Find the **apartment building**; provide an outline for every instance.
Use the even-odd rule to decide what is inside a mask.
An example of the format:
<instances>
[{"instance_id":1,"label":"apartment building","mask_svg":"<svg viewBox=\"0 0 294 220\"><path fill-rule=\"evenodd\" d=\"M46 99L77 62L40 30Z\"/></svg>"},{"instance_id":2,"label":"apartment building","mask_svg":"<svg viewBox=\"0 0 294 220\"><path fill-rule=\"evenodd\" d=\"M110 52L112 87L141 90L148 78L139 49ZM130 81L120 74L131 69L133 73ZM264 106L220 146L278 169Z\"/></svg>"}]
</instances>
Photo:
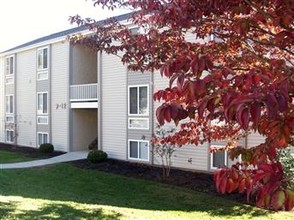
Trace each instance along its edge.
<instances>
[{"instance_id":1,"label":"apartment building","mask_svg":"<svg viewBox=\"0 0 294 220\"><path fill-rule=\"evenodd\" d=\"M98 148L106 152L110 158L153 164L161 164L160 159L153 153L150 141L156 127L155 109L161 104L152 100L153 91L166 87L168 80L157 74L130 72L121 62L119 57L102 53L96 53L81 45L73 46L66 39L69 34L80 33L86 34L88 30L78 27L37 39L3 52L0 55L0 142L36 148L43 143L52 143L57 151L72 151L87 150L90 143L98 137ZM172 166L180 168L205 171L212 171L220 165L232 163L225 152L211 154L209 150L210 144L206 143L201 146L187 146L177 149L174 153L172 159ZM248 146L254 146L263 140L259 135L252 135L242 142ZM128 14L115 17L122 22L128 22ZM212 145L221 146L226 143L212 143ZM191 36L191 40L195 40L195 36Z\"/></svg>"}]
</instances>

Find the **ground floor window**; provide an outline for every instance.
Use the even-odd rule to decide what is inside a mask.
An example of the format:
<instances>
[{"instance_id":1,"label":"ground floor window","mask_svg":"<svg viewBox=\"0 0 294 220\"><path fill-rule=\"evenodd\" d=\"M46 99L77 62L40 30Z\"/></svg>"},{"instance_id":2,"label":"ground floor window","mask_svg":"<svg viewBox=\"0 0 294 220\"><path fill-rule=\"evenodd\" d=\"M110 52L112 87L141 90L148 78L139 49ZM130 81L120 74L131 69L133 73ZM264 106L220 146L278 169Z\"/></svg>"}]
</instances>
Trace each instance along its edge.
<instances>
[{"instance_id":1,"label":"ground floor window","mask_svg":"<svg viewBox=\"0 0 294 220\"><path fill-rule=\"evenodd\" d=\"M133 159L140 160L149 161L149 141L139 140L129 140L129 159Z\"/></svg>"},{"instance_id":2,"label":"ground floor window","mask_svg":"<svg viewBox=\"0 0 294 220\"><path fill-rule=\"evenodd\" d=\"M227 166L228 161L227 160L227 151L218 151L220 152L215 152L211 153L211 169L215 169L219 168L223 166ZM215 148L218 146L211 146Z\"/></svg>"},{"instance_id":3,"label":"ground floor window","mask_svg":"<svg viewBox=\"0 0 294 220\"><path fill-rule=\"evenodd\" d=\"M6 130L5 137L7 143L13 143L14 139L14 131L12 130Z\"/></svg>"},{"instance_id":4,"label":"ground floor window","mask_svg":"<svg viewBox=\"0 0 294 220\"><path fill-rule=\"evenodd\" d=\"M48 133L38 132L37 137L38 135L38 146L40 146L42 144L48 143L49 141L49 137Z\"/></svg>"}]
</instances>

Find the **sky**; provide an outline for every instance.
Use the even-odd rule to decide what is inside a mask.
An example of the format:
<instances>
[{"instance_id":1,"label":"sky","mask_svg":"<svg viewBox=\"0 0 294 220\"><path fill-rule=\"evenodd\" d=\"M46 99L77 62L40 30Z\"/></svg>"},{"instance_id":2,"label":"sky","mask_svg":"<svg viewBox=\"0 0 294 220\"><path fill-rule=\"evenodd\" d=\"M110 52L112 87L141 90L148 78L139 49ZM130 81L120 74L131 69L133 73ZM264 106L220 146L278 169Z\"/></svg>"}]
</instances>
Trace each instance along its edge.
<instances>
[{"instance_id":1,"label":"sky","mask_svg":"<svg viewBox=\"0 0 294 220\"><path fill-rule=\"evenodd\" d=\"M78 14L83 17L90 17L99 20L118 15L123 14L129 11L120 9L121 10L110 11L106 9L102 10L99 6L93 7L93 0L0 0L0 52L41 37L68 29L76 27L76 25L72 24L68 21L69 17Z\"/></svg>"}]
</instances>

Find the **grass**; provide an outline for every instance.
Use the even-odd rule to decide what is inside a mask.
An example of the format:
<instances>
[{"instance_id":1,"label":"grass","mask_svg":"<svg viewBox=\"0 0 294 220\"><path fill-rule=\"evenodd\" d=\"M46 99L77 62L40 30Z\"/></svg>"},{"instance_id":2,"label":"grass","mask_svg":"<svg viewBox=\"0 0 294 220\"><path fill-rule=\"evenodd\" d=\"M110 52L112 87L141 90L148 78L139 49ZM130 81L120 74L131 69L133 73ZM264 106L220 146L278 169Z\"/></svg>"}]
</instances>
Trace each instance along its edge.
<instances>
[{"instance_id":1,"label":"grass","mask_svg":"<svg viewBox=\"0 0 294 220\"><path fill-rule=\"evenodd\" d=\"M24 156L23 156L17 153L6 151L4 150L0 150L0 164L2 163L6 163L21 162L33 160L34 159Z\"/></svg>"},{"instance_id":2,"label":"grass","mask_svg":"<svg viewBox=\"0 0 294 220\"><path fill-rule=\"evenodd\" d=\"M94 170L86 170L75 167L69 164L60 164L45 167L28 169L0 170L0 219L69 219L73 220L88 219L116 220L123 219L137 219L141 220L146 219L150 220L155 219L247 219L293 219L293 213L281 212L277 213L255 208L251 206L237 203L218 197L181 188L150 181L135 179Z\"/></svg>"}]
</instances>

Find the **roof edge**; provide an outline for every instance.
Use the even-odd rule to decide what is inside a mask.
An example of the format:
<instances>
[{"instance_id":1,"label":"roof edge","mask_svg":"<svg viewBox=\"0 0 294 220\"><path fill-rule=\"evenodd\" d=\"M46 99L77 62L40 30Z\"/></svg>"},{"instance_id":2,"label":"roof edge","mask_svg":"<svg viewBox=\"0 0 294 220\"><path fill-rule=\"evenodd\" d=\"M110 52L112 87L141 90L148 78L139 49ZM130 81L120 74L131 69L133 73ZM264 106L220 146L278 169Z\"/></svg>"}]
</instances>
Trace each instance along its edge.
<instances>
[{"instance_id":1,"label":"roof edge","mask_svg":"<svg viewBox=\"0 0 294 220\"><path fill-rule=\"evenodd\" d=\"M21 44L17 46L4 51L2 51L1 50L0 55L3 54L16 50L24 48L30 46L47 41L66 36L72 34L87 30L88 29L84 26L79 26L73 28L58 32L45 36L41 37L31 41ZM130 15L134 12L129 12L131 13L128 13L112 17L107 18L96 22L101 23L106 21L109 19L114 19L118 21L121 21L126 20L130 18Z\"/></svg>"}]
</instances>

